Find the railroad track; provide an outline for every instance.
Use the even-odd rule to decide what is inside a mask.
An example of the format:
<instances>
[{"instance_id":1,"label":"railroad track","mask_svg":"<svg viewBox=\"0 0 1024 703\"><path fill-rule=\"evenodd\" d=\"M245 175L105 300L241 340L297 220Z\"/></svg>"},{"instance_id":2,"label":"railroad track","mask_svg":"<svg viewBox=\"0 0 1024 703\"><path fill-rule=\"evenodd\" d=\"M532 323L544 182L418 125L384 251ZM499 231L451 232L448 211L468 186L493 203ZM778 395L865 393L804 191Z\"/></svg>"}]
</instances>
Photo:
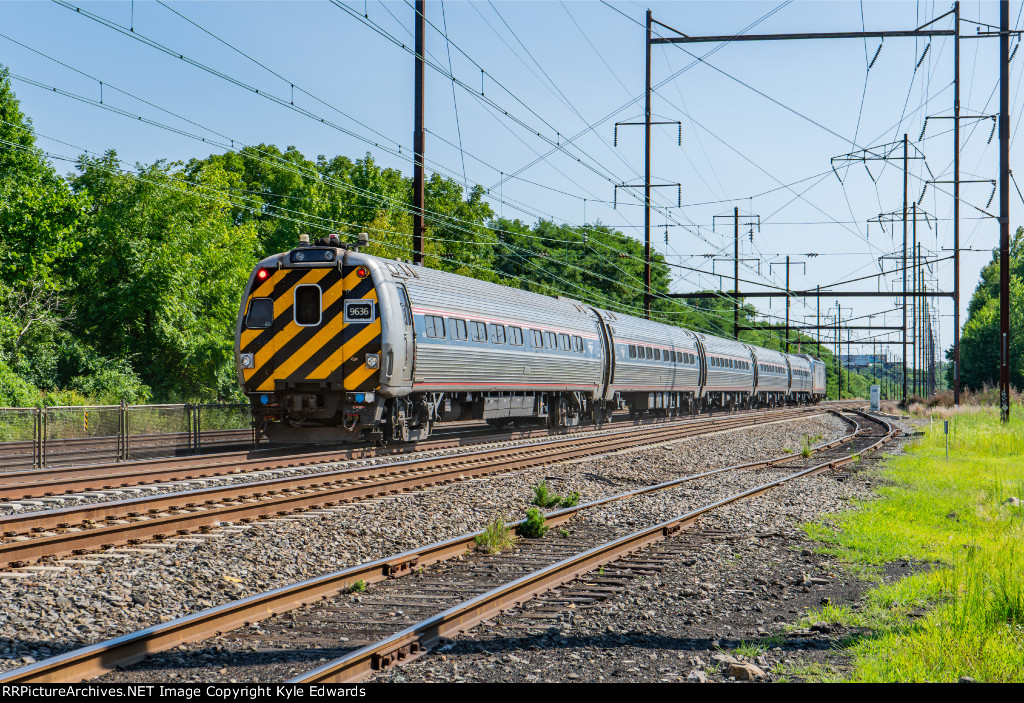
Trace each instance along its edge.
<instances>
[{"instance_id":1,"label":"railroad track","mask_svg":"<svg viewBox=\"0 0 1024 703\"><path fill-rule=\"evenodd\" d=\"M152 539L168 539L228 522L241 523L422 488L612 452L621 449L672 441L700 434L804 417L825 411L812 408L700 419L654 426L566 436L523 445L498 447L458 454L400 460L382 464L252 480L240 483L0 516L0 564L23 568L42 558L64 556ZM138 488L124 490L143 492Z\"/></svg>"},{"instance_id":2,"label":"railroad track","mask_svg":"<svg viewBox=\"0 0 1024 703\"><path fill-rule=\"evenodd\" d=\"M549 598L551 609L594 605L620 591L622 580L666 567L666 560L682 552L671 548L655 556L629 556L651 545L673 538L706 514L728 504L767 492L778 485L839 466L881 445L895 433L889 423L864 416L864 428L850 419L854 431L840 439L814 448L814 457L787 455L688 476L547 514L548 525L558 526L596 507L728 472L767 467L786 469L785 475L628 535L615 535L609 526L574 527L572 534L520 542L514 553L498 555L467 554L479 533L469 534L232 602L1 674L2 683L73 681L87 679L140 660L154 652L230 632L238 648L219 643L193 650L195 665L216 666L260 644L257 654L281 654L288 664L307 659L312 664L325 654L343 655L295 679L300 682L348 682L423 654L437 643L517 605L585 576L584 580ZM359 584L381 584L367 593L355 595L350 590Z\"/></svg>"},{"instance_id":3,"label":"railroad track","mask_svg":"<svg viewBox=\"0 0 1024 703\"><path fill-rule=\"evenodd\" d=\"M161 482L186 482L263 471L401 455L407 455L486 444L595 432L623 427L649 427L667 424L667 420L653 419L637 422L620 415L618 420L598 428L587 426L566 430L528 428L500 431L474 423L453 423L442 430L442 436L424 442L377 447L369 445L346 446L297 452L295 446L269 450L228 452L197 456L160 458L129 463L119 462L81 466L69 466L0 473L0 504L11 504L45 498L60 498L64 501L43 501L55 503L86 498L80 492L111 491ZM750 411L709 418L756 416L763 411Z\"/></svg>"},{"instance_id":4,"label":"railroad track","mask_svg":"<svg viewBox=\"0 0 1024 703\"><path fill-rule=\"evenodd\" d=\"M45 456L47 467L67 465L106 462L118 457L120 446L120 438L114 434L109 436L50 438L46 440ZM194 434L181 432L135 434L129 435L132 458L138 460L145 460L155 455L186 454L190 452ZM0 442L0 471L32 470L38 448L36 440ZM204 453L222 451L252 444L253 433L251 429L203 430L199 439Z\"/></svg>"},{"instance_id":5,"label":"railroad track","mask_svg":"<svg viewBox=\"0 0 1024 703\"><path fill-rule=\"evenodd\" d=\"M182 457L167 457L135 462L115 462L82 466L69 466L0 473L0 503L23 501L49 497L75 500L80 492L109 491L162 481L186 481L228 476L249 472L290 468L319 464L412 454L484 444L598 431L602 429L589 426L569 430L527 429L498 432L479 423L453 423L442 430L440 437L424 442L377 447L368 445L308 449L300 452L295 446L267 450L230 452ZM623 420L621 415L617 422L604 424L603 428L637 426L636 422ZM663 420L639 423L644 426L666 424Z\"/></svg>"}]
</instances>

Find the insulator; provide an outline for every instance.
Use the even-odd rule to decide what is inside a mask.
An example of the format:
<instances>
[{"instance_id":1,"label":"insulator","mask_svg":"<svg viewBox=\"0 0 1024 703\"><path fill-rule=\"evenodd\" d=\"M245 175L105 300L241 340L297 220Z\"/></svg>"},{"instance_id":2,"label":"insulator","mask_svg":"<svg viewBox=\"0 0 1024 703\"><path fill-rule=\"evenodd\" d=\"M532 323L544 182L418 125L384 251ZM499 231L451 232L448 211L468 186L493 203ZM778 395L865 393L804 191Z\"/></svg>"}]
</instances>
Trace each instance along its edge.
<instances>
[{"instance_id":1,"label":"insulator","mask_svg":"<svg viewBox=\"0 0 1024 703\"><path fill-rule=\"evenodd\" d=\"M997 125L997 120L994 115L992 118L992 128L989 136L986 144L990 144L995 134Z\"/></svg>"},{"instance_id":2,"label":"insulator","mask_svg":"<svg viewBox=\"0 0 1024 703\"><path fill-rule=\"evenodd\" d=\"M613 146L617 147L617 130L618 126L617 123L614 127L614 129Z\"/></svg>"},{"instance_id":3,"label":"insulator","mask_svg":"<svg viewBox=\"0 0 1024 703\"><path fill-rule=\"evenodd\" d=\"M614 189L613 205L613 209L617 209L617 188Z\"/></svg>"},{"instance_id":4,"label":"insulator","mask_svg":"<svg viewBox=\"0 0 1024 703\"><path fill-rule=\"evenodd\" d=\"M927 181L922 189L922 192L917 203L920 206L923 201L927 188Z\"/></svg>"},{"instance_id":5,"label":"insulator","mask_svg":"<svg viewBox=\"0 0 1024 703\"><path fill-rule=\"evenodd\" d=\"M1008 62L1012 61L1020 45L1020 44L1019 40L1018 42L1014 47L1008 59Z\"/></svg>"},{"instance_id":6,"label":"insulator","mask_svg":"<svg viewBox=\"0 0 1024 703\"><path fill-rule=\"evenodd\" d=\"M919 137L917 141L919 141L923 140L927 126L929 118L927 115L923 123L921 132Z\"/></svg>"},{"instance_id":7,"label":"insulator","mask_svg":"<svg viewBox=\"0 0 1024 703\"><path fill-rule=\"evenodd\" d=\"M874 65L879 56L883 46L884 42L884 38L883 38L877 49L875 54L871 60L868 66L869 71Z\"/></svg>"},{"instance_id":8,"label":"insulator","mask_svg":"<svg viewBox=\"0 0 1024 703\"><path fill-rule=\"evenodd\" d=\"M681 140L682 132L681 121L678 125L678 145L681 146Z\"/></svg>"},{"instance_id":9,"label":"insulator","mask_svg":"<svg viewBox=\"0 0 1024 703\"><path fill-rule=\"evenodd\" d=\"M930 42L926 46L920 58L915 67L915 70L920 67L924 60L930 48L931 44Z\"/></svg>"},{"instance_id":10,"label":"insulator","mask_svg":"<svg viewBox=\"0 0 1024 703\"><path fill-rule=\"evenodd\" d=\"M997 185L994 181L993 184L992 191L988 200L986 204L986 210L990 206L995 196L997 188Z\"/></svg>"},{"instance_id":11,"label":"insulator","mask_svg":"<svg viewBox=\"0 0 1024 703\"><path fill-rule=\"evenodd\" d=\"M681 207L681 184L677 184L677 207Z\"/></svg>"}]
</instances>

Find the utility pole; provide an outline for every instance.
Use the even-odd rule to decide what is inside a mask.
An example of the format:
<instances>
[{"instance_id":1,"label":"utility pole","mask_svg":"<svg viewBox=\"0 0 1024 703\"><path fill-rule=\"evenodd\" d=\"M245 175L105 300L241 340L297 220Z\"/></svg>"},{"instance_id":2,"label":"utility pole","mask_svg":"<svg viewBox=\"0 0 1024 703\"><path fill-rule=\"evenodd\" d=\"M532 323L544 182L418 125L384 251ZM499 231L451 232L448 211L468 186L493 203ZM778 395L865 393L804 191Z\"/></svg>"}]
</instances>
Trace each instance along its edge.
<instances>
[{"instance_id":1,"label":"utility pole","mask_svg":"<svg viewBox=\"0 0 1024 703\"><path fill-rule=\"evenodd\" d=\"M425 134L424 125L424 70L425 40L425 0L416 0L415 7L416 18L415 33L414 141L413 212L413 247L414 264L423 265L423 237L425 228L424 159Z\"/></svg>"},{"instance_id":2,"label":"utility pole","mask_svg":"<svg viewBox=\"0 0 1024 703\"><path fill-rule=\"evenodd\" d=\"M954 127L953 131L954 145L953 220L954 246L954 277L953 286L954 328L953 359L954 406L960 404L960 354L959 291L959 207L960 203L959 196L960 174L959 163L960 141L959 131L960 115L960 6L959 1L954 4L954 108L953 117Z\"/></svg>"},{"instance_id":3,"label":"utility pole","mask_svg":"<svg viewBox=\"0 0 1024 703\"><path fill-rule=\"evenodd\" d=\"M816 326L818 356L819 360L821 357L821 342L820 319L820 285L818 285L816 289Z\"/></svg>"},{"instance_id":4,"label":"utility pole","mask_svg":"<svg viewBox=\"0 0 1024 703\"><path fill-rule=\"evenodd\" d=\"M785 264L786 268L786 282L785 289L786 300L785 347L787 354L790 349L790 306L791 300L790 291L790 256L787 255ZM806 262L795 262L803 266L804 273L806 273ZM781 261L769 264L769 268L775 265L781 265Z\"/></svg>"},{"instance_id":5,"label":"utility pole","mask_svg":"<svg viewBox=\"0 0 1024 703\"><path fill-rule=\"evenodd\" d=\"M912 391L914 395L919 395L918 370L918 311L919 303L916 296L911 300L912 312L911 334L912 372ZM916 227L917 216L916 201L912 205L912 246L911 250L913 265L911 290L915 292L918 290L918 251Z\"/></svg>"},{"instance_id":6,"label":"utility pole","mask_svg":"<svg viewBox=\"0 0 1024 703\"><path fill-rule=\"evenodd\" d=\"M903 283L903 301L902 312L903 318L902 322L903 328L902 338L903 358L903 402L907 400L907 273L907 210L908 188L908 139L905 133L903 139L903 200L902 215L903 223L902 228L903 234L902 253Z\"/></svg>"},{"instance_id":7,"label":"utility pole","mask_svg":"<svg viewBox=\"0 0 1024 703\"><path fill-rule=\"evenodd\" d=\"M651 298L650 294L651 278L650 266L651 248L650 230L651 214L651 121L652 117L651 98L651 64L652 12L648 9L646 13L646 69L645 92L645 162L644 195L645 212L644 219L645 244L644 267L644 309L645 319L650 319L650 306Z\"/></svg>"},{"instance_id":8,"label":"utility pole","mask_svg":"<svg viewBox=\"0 0 1024 703\"><path fill-rule=\"evenodd\" d=\"M1008 423L1010 414L1009 391L1009 345L1010 339L1009 316L1010 311L1009 290L1009 269L1010 247L1009 224L1009 146L1010 135L1009 114L1010 105L1009 82L1009 0L1000 0L1000 23L999 46L1000 74L1000 108L999 127L1000 173L999 177L1000 199L1000 281L1000 367L999 372L1001 420Z\"/></svg>"},{"instance_id":9,"label":"utility pole","mask_svg":"<svg viewBox=\"0 0 1024 703\"><path fill-rule=\"evenodd\" d=\"M788 354L790 350L790 299L789 295L790 287L790 256L787 254L786 261L786 291L787 295L786 300L786 353Z\"/></svg>"},{"instance_id":10,"label":"utility pole","mask_svg":"<svg viewBox=\"0 0 1024 703\"><path fill-rule=\"evenodd\" d=\"M739 212L738 207L734 207L734 287L733 291L734 323L734 339L738 340L738 319L739 305L738 301L739 283L738 275L739 263Z\"/></svg>"},{"instance_id":11,"label":"utility pole","mask_svg":"<svg viewBox=\"0 0 1024 703\"><path fill-rule=\"evenodd\" d=\"M840 324L841 316L841 306L837 299L837 310L835 330L836 340L836 352L835 356L837 364L837 378L838 400L842 400L842 375L841 352Z\"/></svg>"}]
</instances>

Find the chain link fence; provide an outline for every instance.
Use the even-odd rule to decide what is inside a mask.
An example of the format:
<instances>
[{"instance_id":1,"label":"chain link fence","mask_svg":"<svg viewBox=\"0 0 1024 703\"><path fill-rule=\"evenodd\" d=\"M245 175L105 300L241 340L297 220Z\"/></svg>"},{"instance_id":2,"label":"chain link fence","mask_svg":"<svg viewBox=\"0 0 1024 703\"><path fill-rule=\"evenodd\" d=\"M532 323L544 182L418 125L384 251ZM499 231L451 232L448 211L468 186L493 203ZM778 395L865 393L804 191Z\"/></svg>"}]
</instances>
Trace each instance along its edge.
<instances>
[{"instance_id":1,"label":"chain link fence","mask_svg":"<svg viewBox=\"0 0 1024 703\"><path fill-rule=\"evenodd\" d=\"M48 467L115 462L194 454L204 452L251 449L256 445L250 407L245 404L204 404L122 405L116 406L49 406L41 408L0 408L0 471L6 472Z\"/></svg>"},{"instance_id":2,"label":"chain link fence","mask_svg":"<svg viewBox=\"0 0 1024 703\"><path fill-rule=\"evenodd\" d=\"M43 421L42 466L58 466L73 463L103 463L117 461L121 455L122 415L121 406L58 406L43 408Z\"/></svg>"},{"instance_id":3,"label":"chain link fence","mask_svg":"<svg viewBox=\"0 0 1024 703\"><path fill-rule=\"evenodd\" d=\"M29 469L38 466L41 447L40 440L40 427L41 417L40 410L36 408L0 408L0 463L7 471Z\"/></svg>"}]
</instances>

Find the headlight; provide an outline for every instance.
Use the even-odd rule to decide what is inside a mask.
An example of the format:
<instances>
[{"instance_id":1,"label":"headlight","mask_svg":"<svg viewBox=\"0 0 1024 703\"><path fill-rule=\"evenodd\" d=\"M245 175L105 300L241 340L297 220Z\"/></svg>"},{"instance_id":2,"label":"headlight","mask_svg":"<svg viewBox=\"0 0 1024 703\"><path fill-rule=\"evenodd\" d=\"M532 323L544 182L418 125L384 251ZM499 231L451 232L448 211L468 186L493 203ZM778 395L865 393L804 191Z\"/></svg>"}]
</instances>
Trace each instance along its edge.
<instances>
[{"instance_id":1,"label":"headlight","mask_svg":"<svg viewBox=\"0 0 1024 703\"><path fill-rule=\"evenodd\" d=\"M241 355L240 359L241 361L241 367L244 369L250 369L254 368L254 355L251 353L246 353Z\"/></svg>"},{"instance_id":2,"label":"headlight","mask_svg":"<svg viewBox=\"0 0 1024 703\"><path fill-rule=\"evenodd\" d=\"M379 366L379 355L375 354L367 354L365 362L367 368L372 369L377 369Z\"/></svg>"}]
</instances>

